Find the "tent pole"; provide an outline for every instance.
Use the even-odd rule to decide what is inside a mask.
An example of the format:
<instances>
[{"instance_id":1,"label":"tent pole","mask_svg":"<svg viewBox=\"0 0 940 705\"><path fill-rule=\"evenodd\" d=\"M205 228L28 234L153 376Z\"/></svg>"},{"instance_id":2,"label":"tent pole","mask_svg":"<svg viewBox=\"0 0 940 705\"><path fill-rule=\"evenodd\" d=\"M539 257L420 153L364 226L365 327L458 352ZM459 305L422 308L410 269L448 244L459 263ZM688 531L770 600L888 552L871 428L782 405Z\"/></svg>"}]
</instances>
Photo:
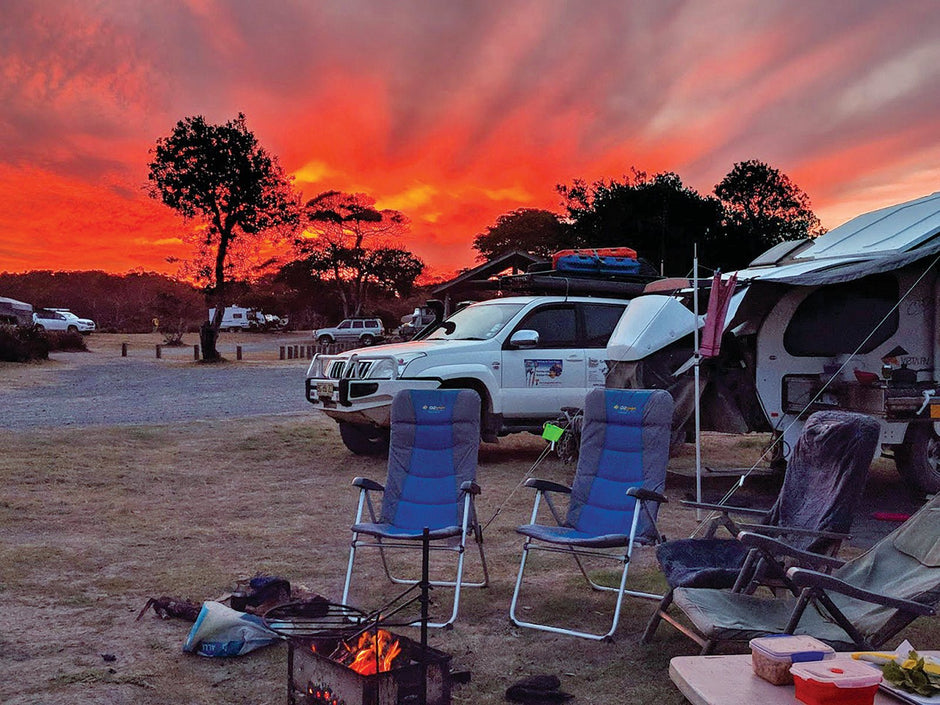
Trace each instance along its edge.
<instances>
[{"instance_id":1,"label":"tent pole","mask_svg":"<svg viewBox=\"0 0 940 705\"><path fill-rule=\"evenodd\" d=\"M700 437L701 429L700 398L700 364L701 360L699 330L699 298L697 242L693 246L693 271L692 275L693 293L693 304L695 323L693 332L694 348L694 411L695 433L695 465L696 487L696 501L702 503L702 487L701 476L702 472L701 459L701 441ZM696 509L697 520L701 520L701 509Z\"/></svg>"}]
</instances>

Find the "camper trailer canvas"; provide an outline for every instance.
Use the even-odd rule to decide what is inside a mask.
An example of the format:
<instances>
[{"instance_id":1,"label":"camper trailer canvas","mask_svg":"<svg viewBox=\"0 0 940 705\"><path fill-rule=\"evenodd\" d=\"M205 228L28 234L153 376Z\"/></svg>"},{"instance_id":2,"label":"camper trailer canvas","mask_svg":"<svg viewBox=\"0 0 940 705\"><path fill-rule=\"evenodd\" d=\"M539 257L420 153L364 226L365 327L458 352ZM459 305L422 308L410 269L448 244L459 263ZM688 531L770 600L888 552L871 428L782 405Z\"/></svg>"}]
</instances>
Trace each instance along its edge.
<instances>
[{"instance_id":1,"label":"camper trailer canvas","mask_svg":"<svg viewBox=\"0 0 940 705\"><path fill-rule=\"evenodd\" d=\"M721 345L718 356L701 362L700 402L703 428L724 431L771 430L779 440L776 447L784 460L810 412L822 409L843 409L867 413L880 421L882 449L894 459L901 477L915 488L929 493L940 491L940 290L940 192L860 216L818 238L775 246L740 272L724 318L720 323ZM694 365L694 330L705 325L706 316L693 313L691 288L636 298L612 335L608 347L608 386L665 387L677 398L677 436L690 424L696 392L691 371ZM705 310L709 291L701 291L701 310Z\"/></svg>"}]
</instances>

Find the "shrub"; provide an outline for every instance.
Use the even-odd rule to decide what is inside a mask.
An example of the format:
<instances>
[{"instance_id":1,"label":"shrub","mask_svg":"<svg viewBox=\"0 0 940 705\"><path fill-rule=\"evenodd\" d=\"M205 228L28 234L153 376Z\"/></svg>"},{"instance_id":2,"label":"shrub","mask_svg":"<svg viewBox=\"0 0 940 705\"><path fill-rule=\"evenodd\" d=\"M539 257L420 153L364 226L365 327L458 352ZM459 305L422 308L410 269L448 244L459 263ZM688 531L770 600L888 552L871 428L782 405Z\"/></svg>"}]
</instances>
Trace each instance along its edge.
<instances>
[{"instance_id":1,"label":"shrub","mask_svg":"<svg viewBox=\"0 0 940 705\"><path fill-rule=\"evenodd\" d=\"M50 342L45 332L37 326L22 326L0 325L0 361L17 362L26 362L31 360L48 359L48 354L50 350Z\"/></svg>"},{"instance_id":2,"label":"shrub","mask_svg":"<svg viewBox=\"0 0 940 705\"><path fill-rule=\"evenodd\" d=\"M46 331L46 335L49 341L49 350L58 351L87 351L87 347L84 337L81 333L77 332Z\"/></svg>"}]
</instances>

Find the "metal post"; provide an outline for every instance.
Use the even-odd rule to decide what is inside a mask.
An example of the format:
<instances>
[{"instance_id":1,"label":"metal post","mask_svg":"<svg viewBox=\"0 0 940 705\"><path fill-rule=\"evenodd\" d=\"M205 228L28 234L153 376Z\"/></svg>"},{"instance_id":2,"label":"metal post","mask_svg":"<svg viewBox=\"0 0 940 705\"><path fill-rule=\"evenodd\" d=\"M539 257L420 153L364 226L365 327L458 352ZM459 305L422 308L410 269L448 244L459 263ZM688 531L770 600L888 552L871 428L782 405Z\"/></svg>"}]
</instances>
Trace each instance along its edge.
<instances>
[{"instance_id":1,"label":"metal post","mask_svg":"<svg viewBox=\"0 0 940 705\"><path fill-rule=\"evenodd\" d=\"M430 584L429 577L430 535L429 527L424 527L422 535L422 557L421 600L421 620L420 631L421 653L421 688L419 692L419 705L427 705L427 670L429 599L429 588Z\"/></svg>"},{"instance_id":2,"label":"metal post","mask_svg":"<svg viewBox=\"0 0 940 705\"><path fill-rule=\"evenodd\" d=\"M193 347L194 360L199 362L200 356L199 344L194 344Z\"/></svg>"},{"instance_id":3,"label":"metal post","mask_svg":"<svg viewBox=\"0 0 940 705\"><path fill-rule=\"evenodd\" d=\"M155 347L156 357L158 359L160 359L162 354L162 349L161 351L162 346L158 343Z\"/></svg>"},{"instance_id":4,"label":"metal post","mask_svg":"<svg viewBox=\"0 0 940 705\"><path fill-rule=\"evenodd\" d=\"M124 343L122 343L121 353L122 357L127 357L128 353L128 345L125 341Z\"/></svg>"},{"instance_id":5,"label":"metal post","mask_svg":"<svg viewBox=\"0 0 940 705\"><path fill-rule=\"evenodd\" d=\"M242 347L243 346L240 345L236 346L236 360L242 360Z\"/></svg>"},{"instance_id":6,"label":"metal post","mask_svg":"<svg viewBox=\"0 0 940 705\"><path fill-rule=\"evenodd\" d=\"M279 349L279 359L281 360L285 360L286 358L286 353L285 346L281 345Z\"/></svg>"}]
</instances>

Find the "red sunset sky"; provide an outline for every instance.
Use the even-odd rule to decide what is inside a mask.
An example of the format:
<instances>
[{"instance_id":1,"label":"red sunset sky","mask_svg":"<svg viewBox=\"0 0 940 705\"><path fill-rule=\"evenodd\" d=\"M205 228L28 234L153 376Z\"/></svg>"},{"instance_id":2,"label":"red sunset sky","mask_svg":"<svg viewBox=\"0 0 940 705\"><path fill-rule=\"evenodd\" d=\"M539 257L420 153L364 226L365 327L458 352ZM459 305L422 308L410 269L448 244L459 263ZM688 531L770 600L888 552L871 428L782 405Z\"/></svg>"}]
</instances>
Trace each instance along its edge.
<instances>
[{"instance_id":1,"label":"red sunset sky","mask_svg":"<svg viewBox=\"0 0 940 705\"><path fill-rule=\"evenodd\" d=\"M474 263L473 238L503 213L523 206L560 210L555 184L624 176L632 166L651 172L675 170L687 184L707 194L737 160L761 159L782 170L808 193L825 226L832 228L858 213L939 190L940 178L940 2L902 0L445 0L228 0L0 0L0 272L45 269L175 272L164 258L183 254L180 219L144 194L149 149L183 117L198 114L220 123L242 111L264 146L277 155L307 199L327 189L373 194L381 206L401 210L413 220L408 246L440 277Z\"/></svg>"}]
</instances>

